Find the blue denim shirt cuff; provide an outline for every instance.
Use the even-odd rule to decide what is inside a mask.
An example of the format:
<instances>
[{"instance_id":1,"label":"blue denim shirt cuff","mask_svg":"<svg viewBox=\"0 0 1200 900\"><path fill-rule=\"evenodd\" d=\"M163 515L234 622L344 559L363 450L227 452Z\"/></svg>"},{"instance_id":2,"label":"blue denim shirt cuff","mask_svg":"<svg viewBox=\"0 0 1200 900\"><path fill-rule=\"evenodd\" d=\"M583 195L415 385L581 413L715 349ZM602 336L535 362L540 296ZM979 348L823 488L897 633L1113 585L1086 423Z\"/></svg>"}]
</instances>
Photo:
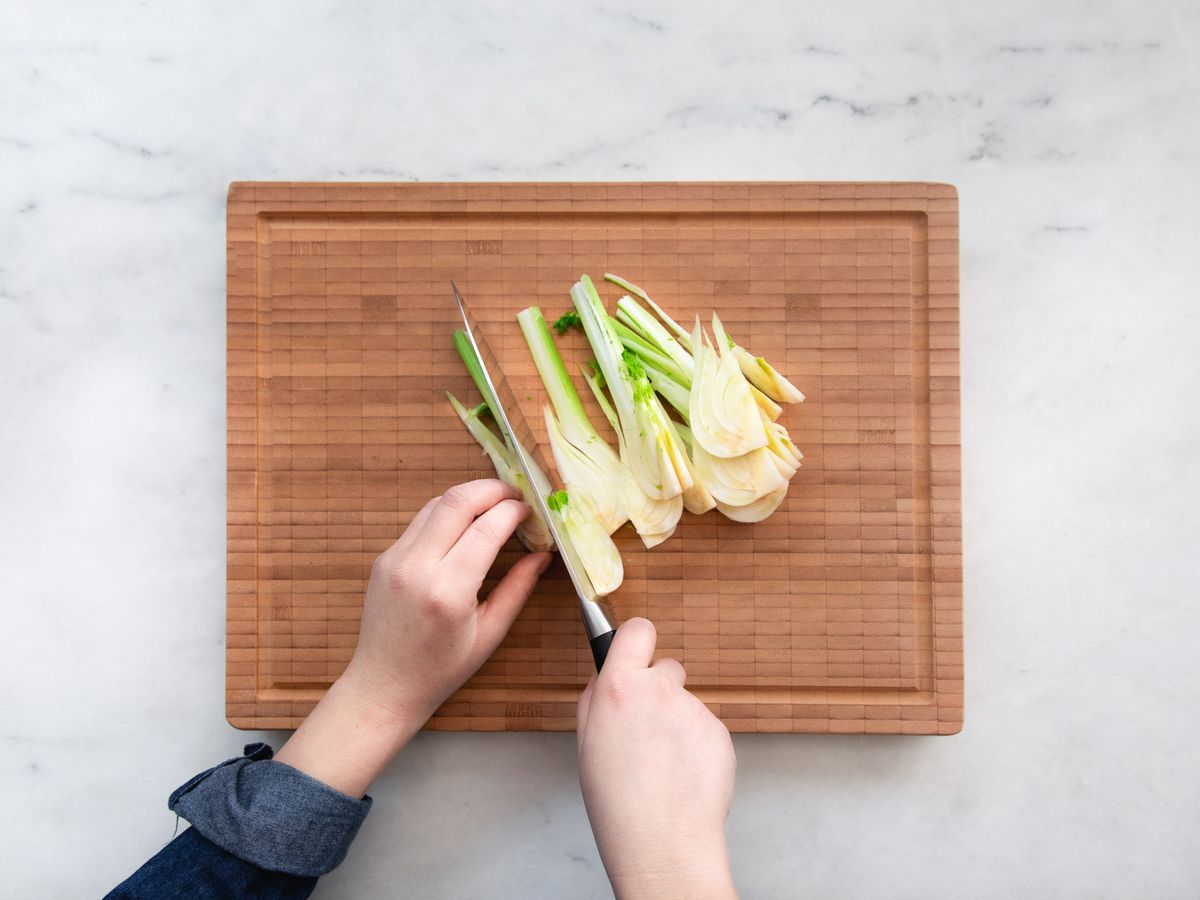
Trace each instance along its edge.
<instances>
[{"instance_id":1,"label":"blue denim shirt cuff","mask_svg":"<svg viewBox=\"0 0 1200 900\"><path fill-rule=\"evenodd\" d=\"M340 864L372 805L372 798L354 799L287 765L272 760L273 750L263 742L245 745L243 754L193 777L171 794L168 807L189 822L203 837L232 854L264 869L300 876L321 876Z\"/></svg>"}]
</instances>

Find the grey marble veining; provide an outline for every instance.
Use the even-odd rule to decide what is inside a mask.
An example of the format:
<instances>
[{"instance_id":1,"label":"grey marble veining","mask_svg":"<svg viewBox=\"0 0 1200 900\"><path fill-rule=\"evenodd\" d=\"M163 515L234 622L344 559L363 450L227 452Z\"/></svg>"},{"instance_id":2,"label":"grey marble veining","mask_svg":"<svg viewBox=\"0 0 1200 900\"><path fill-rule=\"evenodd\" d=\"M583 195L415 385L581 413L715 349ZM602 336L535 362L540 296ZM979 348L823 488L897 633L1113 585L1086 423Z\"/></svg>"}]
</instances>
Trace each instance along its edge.
<instances>
[{"instance_id":1,"label":"grey marble veining","mask_svg":"<svg viewBox=\"0 0 1200 900\"><path fill-rule=\"evenodd\" d=\"M0 641L3 897L96 897L169 839L175 824L164 803L171 787L251 739L223 723L224 457L224 192L230 179L925 179L954 182L961 189L967 723L953 739L738 737L739 781L729 832L736 875L747 897L1195 897L1199 884L1200 789L1198 516L1200 285L1200 6L1181 2L739 4L371 3L13 3L0 5ZM559 735L422 735L376 787L377 805L347 863L317 890L323 897L602 897L608 892L577 794L572 737Z\"/></svg>"}]
</instances>

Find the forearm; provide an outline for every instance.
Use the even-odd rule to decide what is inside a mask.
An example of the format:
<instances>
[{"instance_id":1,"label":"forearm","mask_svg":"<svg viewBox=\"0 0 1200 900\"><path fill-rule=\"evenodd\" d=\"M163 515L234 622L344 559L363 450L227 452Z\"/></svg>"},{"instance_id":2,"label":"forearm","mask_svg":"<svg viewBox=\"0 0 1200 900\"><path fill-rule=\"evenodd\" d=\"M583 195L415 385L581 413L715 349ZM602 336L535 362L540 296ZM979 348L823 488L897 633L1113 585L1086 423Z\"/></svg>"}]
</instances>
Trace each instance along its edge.
<instances>
[{"instance_id":1,"label":"forearm","mask_svg":"<svg viewBox=\"0 0 1200 900\"><path fill-rule=\"evenodd\" d=\"M276 755L276 761L286 764L351 797L362 797L373 782L425 722L420 712L405 713L383 708L369 700L359 685L356 674L349 669L330 689L318 705Z\"/></svg>"}]
</instances>

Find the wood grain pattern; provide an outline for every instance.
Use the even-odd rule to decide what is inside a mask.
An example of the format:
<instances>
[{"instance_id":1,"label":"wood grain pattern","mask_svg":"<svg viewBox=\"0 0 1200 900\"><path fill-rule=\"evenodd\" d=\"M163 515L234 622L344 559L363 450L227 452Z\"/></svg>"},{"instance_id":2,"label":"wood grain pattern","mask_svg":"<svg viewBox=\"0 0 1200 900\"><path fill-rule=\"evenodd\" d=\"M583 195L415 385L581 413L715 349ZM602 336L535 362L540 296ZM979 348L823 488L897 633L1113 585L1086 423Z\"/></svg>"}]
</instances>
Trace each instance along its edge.
<instances>
[{"instance_id":1,"label":"wood grain pattern","mask_svg":"<svg viewBox=\"0 0 1200 900\"><path fill-rule=\"evenodd\" d=\"M583 273L617 272L644 287L680 319L715 309L740 342L771 360L807 393L807 403L786 408L783 420L807 458L779 512L757 526L686 514L674 538L650 552L621 532L627 582L613 600L619 618L646 614L658 627L661 653L678 657L689 670L689 685L734 731L952 733L961 729L963 700L958 337L958 203L953 186L919 183L323 184L237 183L230 187L228 206L228 719L242 728L294 728L344 667L353 649L368 568L427 498L457 482L492 472L446 403L443 391L476 396L449 340L457 317L447 286L453 277L469 299L535 427L544 395L513 317L521 307L537 302L551 319L569 307L567 288ZM439 712L428 727L469 730L565 730L574 728L574 701L593 666L566 575L555 565L495 656ZM581 335L560 341L569 366L587 356ZM601 288L610 305L619 293Z\"/></svg>"}]
</instances>

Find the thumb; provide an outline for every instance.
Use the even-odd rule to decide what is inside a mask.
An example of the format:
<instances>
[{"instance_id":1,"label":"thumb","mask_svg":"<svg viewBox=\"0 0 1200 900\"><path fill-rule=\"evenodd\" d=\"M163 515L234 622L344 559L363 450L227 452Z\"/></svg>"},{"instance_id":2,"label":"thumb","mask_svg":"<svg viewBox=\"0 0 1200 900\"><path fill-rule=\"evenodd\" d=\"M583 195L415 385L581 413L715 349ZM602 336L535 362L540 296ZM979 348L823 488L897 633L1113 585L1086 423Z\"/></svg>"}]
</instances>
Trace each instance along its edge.
<instances>
[{"instance_id":1,"label":"thumb","mask_svg":"<svg viewBox=\"0 0 1200 900\"><path fill-rule=\"evenodd\" d=\"M649 620L639 617L634 617L619 625L608 652L600 677L609 672L625 669L644 669L650 665L656 646L656 629Z\"/></svg>"},{"instance_id":2,"label":"thumb","mask_svg":"<svg viewBox=\"0 0 1200 900\"><path fill-rule=\"evenodd\" d=\"M513 564L480 607L479 629L484 642L493 650L498 646L521 610L541 575L551 562L551 554L544 552L528 554Z\"/></svg>"}]
</instances>

